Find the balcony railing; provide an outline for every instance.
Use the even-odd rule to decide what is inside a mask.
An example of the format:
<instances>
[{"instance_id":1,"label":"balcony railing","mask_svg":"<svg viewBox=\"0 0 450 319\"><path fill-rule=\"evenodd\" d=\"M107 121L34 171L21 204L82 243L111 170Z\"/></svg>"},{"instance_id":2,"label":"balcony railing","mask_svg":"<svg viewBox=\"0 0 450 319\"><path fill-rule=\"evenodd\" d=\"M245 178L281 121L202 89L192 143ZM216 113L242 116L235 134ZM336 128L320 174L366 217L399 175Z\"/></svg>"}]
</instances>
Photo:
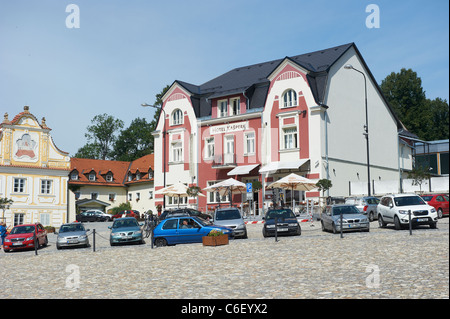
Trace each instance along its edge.
<instances>
[{"instance_id":1,"label":"balcony railing","mask_svg":"<svg viewBox=\"0 0 450 319\"><path fill-rule=\"evenodd\" d=\"M213 160L213 164L212 166L216 168L224 168L233 167L237 166L236 161L236 154L232 153L227 153L225 154L215 155Z\"/></svg>"}]
</instances>

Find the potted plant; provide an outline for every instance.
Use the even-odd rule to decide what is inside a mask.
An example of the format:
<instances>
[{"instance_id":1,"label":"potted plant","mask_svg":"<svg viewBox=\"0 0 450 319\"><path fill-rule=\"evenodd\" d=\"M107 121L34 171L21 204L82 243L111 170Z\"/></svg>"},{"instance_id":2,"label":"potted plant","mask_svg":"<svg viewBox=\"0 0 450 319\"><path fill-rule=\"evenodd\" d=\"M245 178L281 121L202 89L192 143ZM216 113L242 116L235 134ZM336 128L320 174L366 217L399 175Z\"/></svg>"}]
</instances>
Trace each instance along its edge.
<instances>
[{"instance_id":1,"label":"potted plant","mask_svg":"<svg viewBox=\"0 0 450 319\"><path fill-rule=\"evenodd\" d=\"M219 230L213 230L206 236L202 237L202 241L204 246L212 246L227 245L229 242L228 235L223 234L223 232Z\"/></svg>"}]
</instances>

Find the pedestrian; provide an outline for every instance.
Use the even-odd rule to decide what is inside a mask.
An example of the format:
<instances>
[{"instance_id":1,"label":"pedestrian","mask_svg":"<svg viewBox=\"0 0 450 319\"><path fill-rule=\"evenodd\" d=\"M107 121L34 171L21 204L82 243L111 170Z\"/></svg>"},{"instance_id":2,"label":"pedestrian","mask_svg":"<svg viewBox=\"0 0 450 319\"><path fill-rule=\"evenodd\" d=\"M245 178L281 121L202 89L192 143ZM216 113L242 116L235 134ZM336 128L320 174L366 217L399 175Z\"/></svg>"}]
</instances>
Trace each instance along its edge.
<instances>
[{"instance_id":1,"label":"pedestrian","mask_svg":"<svg viewBox=\"0 0 450 319\"><path fill-rule=\"evenodd\" d=\"M6 223L2 221L1 223L0 221L0 230L1 244L1 248L3 248L3 244L6 237L7 230L6 225Z\"/></svg>"}]
</instances>

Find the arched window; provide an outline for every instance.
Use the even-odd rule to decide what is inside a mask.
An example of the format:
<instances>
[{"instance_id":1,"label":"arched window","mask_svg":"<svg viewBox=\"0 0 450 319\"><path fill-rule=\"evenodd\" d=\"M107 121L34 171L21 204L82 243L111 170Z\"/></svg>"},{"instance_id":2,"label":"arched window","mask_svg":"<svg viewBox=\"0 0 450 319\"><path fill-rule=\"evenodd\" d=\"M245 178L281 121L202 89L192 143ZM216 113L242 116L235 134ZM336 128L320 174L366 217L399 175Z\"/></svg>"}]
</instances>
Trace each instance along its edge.
<instances>
[{"instance_id":1,"label":"arched window","mask_svg":"<svg viewBox=\"0 0 450 319\"><path fill-rule=\"evenodd\" d=\"M297 99L297 95L295 91L291 89L288 89L283 95L283 103L282 107L294 107L298 105Z\"/></svg>"},{"instance_id":2,"label":"arched window","mask_svg":"<svg viewBox=\"0 0 450 319\"><path fill-rule=\"evenodd\" d=\"M176 109L172 114L172 125L178 125L183 124L183 114L181 110L180 109Z\"/></svg>"}]
</instances>

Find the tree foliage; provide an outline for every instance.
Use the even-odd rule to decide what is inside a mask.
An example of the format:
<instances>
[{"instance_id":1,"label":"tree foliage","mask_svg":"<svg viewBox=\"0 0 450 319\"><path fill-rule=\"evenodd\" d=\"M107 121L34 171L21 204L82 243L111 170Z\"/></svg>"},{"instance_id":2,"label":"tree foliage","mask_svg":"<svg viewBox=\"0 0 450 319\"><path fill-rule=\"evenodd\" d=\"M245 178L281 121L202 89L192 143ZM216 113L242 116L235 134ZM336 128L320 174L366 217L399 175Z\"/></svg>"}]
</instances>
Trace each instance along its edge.
<instances>
[{"instance_id":1,"label":"tree foliage","mask_svg":"<svg viewBox=\"0 0 450 319\"><path fill-rule=\"evenodd\" d=\"M449 106L447 101L439 98L432 100L427 99L422 84L421 78L411 69L402 68L398 73L393 72L384 79L380 86L383 93L389 103L400 120L410 132L414 133L424 140L428 140L449 139Z\"/></svg>"},{"instance_id":2,"label":"tree foliage","mask_svg":"<svg viewBox=\"0 0 450 319\"><path fill-rule=\"evenodd\" d=\"M121 131L116 142L115 142L112 154L115 160L124 161L132 161L153 152L153 138L152 134L153 130L152 123L149 123L144 119L138 117L132 121L129 127Z\"/></svg>"}]
</instances>

